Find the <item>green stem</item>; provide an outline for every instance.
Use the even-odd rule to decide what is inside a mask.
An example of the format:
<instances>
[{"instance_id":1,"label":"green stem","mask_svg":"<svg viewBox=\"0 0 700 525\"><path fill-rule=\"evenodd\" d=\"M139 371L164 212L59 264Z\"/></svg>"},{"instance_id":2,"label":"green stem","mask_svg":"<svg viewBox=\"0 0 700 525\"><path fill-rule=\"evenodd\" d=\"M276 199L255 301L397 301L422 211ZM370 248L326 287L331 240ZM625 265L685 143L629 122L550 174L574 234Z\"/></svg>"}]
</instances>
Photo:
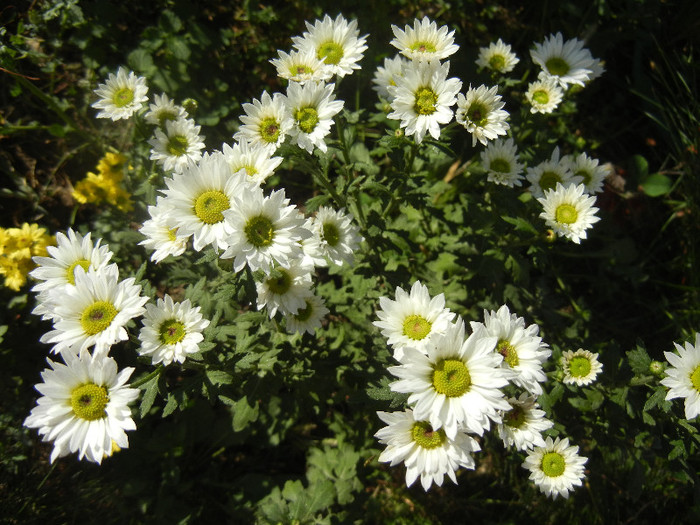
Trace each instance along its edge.
<instances>
[{"instance_id":1,"label":"green stem","mask_svg":"<svg viewBox=\"0 0 700 525\"><path fill-rule=\"evenodd\" d=\"M159 376L165 368L163 365L159 365L155 370L143 377L135 381L129 385L132 388L138 388L144 384L148 382L155 377Z\"/></svg>"}]
</instances>

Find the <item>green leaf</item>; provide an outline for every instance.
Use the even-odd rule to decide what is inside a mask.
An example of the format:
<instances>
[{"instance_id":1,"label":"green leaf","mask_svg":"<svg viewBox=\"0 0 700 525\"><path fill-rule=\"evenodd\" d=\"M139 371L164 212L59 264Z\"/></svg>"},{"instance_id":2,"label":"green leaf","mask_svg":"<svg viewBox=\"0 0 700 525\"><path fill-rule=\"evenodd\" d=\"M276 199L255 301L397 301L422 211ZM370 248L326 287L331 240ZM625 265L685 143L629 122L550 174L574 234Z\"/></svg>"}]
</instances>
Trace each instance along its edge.
<instances>
[{"instance_id":1,"label":"green leaf","mask_svg":"<svg viewBox=\"0 0 700 525\"><path fill-rule=\"evenodd\" d=\"M521 217L516 217L502 216L502 219L515 227L519 231L525 231L537 235L539 234L538 230L528 221Z\"/></svg>"},{"instance_id":2,"label":"green leaf","mask_svg":"<svg viewBox=\"0 0 700 525\"><path fill-rule=\"evenodd\" d=\"M646 349L638 344L634 350L631 350L626 353L629 364L635 374L641 376L648 374L651 361L651 359L646 350Z\"/></svg>"},{"instance_id":3,"label":"green leaf","mask_svg":"<svg viewBox=\"0 0 700 525\"><path fill-rule=\"evenodd\" d=\"M206 373L207 378L211 383L215 385L230 384L233 382L233 377L227 372L220 370L207 370Z\"/></svg>"},{"instance_id":4,"label":"green leaf","mask_svg":"<svg viewBox=\"0 0 700 525\"><path fill-rule=\"evenodd\" d=\"M236 402L233 407L234 414L233 421L233 430L237 432L243 430L249 423L257 420L259 415L259 408L256 402L253 407L249 404L247 398L243 397Z\"/></svg>"},{"instance_id":5,"label":"green leaf","mask_svg":"<svg viewBox=\"0 0 700 525\"><path fill-rule=\"evenodd\" d=\"M171 414L178 406L178 402L176 397L171 393L169 393L167 401L165 406L163 410L162 417L164 418Z\"/></svg>"},{"instance_id":6,"label":"green leaf","mask_svg":"<svg viewBox=\"0 0 700 525\"><path fill-rule=\"evenodd\" d=\"M648 176L639 182L645 194L651 197L657 197L669 193L672 186L672 182L670 178L659 173L655 173Z\"/></svg>"},{"instance_id":7,"label":"green leaf","mask_svg":"<svg viewBox=\"0 0 700 525\"><path fill-rule=\"evenodd\" d=\"M140 417L143 418L148 412L152 406L158 393L159 389L159 375L157 375L140 387L144 392L141 402L140 409Z\"/></svg>"}]
</instances>

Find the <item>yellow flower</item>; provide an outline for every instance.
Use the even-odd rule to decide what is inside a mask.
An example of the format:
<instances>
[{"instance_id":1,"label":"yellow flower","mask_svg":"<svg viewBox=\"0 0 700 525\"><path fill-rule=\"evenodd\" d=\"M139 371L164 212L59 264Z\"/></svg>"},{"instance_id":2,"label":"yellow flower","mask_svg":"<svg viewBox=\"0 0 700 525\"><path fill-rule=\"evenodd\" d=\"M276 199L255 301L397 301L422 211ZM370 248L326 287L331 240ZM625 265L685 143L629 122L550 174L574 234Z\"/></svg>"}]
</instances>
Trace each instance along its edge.
<instances>
[{"instance_id":1,"label":"yellow flower","mask_svg":"<svg viewBox=\"0 0 700 525\"><path fill-rule=\"evenodd\" d=\"M48 235L45 229L36 224L25 223L19 228L0 229L0 274L5 276L4 285L17 292L26 282L28 273L35 268L32 255L46 255L46 246L55 242L52 236Z\"/></svg>"},{"instance_id":2,"label":"yellow flower","mask_svg":"<svg viewBox=\"0 0 700 525\"><path fill-rule=\"evenodd\" d=\"M88 172L86 178L76 183L73 192L73 196L76 201L82 204L90 203L99 204L106 201L115 205L122 211L127 212L133 209L129 193L120 184L124 177L124 167L127 160L126 156L116 153L107 153L98 163L97 168L98 174Z\"/></svg>"}]
</instances>

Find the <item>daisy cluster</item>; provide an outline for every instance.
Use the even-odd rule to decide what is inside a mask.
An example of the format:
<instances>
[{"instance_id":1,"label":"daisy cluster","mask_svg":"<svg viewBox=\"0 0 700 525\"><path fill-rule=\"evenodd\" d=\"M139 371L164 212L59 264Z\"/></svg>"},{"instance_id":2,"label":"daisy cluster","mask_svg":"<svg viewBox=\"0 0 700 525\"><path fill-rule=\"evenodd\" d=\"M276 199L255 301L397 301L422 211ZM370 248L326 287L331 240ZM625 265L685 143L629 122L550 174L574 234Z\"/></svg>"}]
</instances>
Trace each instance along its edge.
<instances>
[{"instance_id":1,"label":"daisy cluster","mask_svg":"<svg viewBox=\"0 0 700 525\"><path fill-rule=\"evenodd\" d=\"M538 335L539 326L527 323L504 304L496 311L484 311L484 322L471 322L469 334L463 320L446 307L443 293L431 298L426 286L416 281L408 292L397 286L394 300L382 296L374 325L380 329L398 364L387 369L397 379L389 385L392 392L408 394L408 408L397 413L377 412L386 426L374 434L385 447L378 460L395 465L403 462L406 467L406 482L409 487L419 478L426 492L433 484L441 486L446 475L455 483L458 468L475 469L474 455L480 450L479 439L494 426L505 447L512 447L527 454L523 467L531 471L530 479L547 495L568 497L569 491L582 484L584 458L578 455L578 447L569 446L568 440L542 436L554 426L537 404L537 396L543 393L542 385L547 379L543 367L552 352ZM583 372L583 365L572 364L576 358L590 359L588 376L578 384L591 382L602 366L589 353L585 356L578 353L567 361L566 378Z\"/></svg>"}]
</instances>

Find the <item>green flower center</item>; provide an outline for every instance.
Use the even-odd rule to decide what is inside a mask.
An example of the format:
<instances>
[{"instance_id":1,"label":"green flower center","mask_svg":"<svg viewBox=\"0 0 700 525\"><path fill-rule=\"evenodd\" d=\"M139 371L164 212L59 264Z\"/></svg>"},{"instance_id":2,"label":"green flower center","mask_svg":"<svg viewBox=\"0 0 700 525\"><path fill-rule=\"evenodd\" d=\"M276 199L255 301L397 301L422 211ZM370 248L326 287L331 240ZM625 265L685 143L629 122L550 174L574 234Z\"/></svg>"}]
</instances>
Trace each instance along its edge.
<instances>
[{"instance_id":1,"label":"green flower center","mask_svg":"<svg viewBox=\"0 0 700 525\"><path fill-rule=\"evenodd\" d=\"M575 207L570 204L561 204L556 208L555 213L555 218L558 223L565 224L572 224L576 222L578 218L578 214Z\"/></svg>"},{"instance_id":2,"label":"green flower center","mask_svg":"<svg viewBox=\"0 0 700 525\"><path fill-rule=\"evenodd\" d=\"M74 414L79 418L90 421L100 419L106 417L105 407L109 401L109 397L106 389L93 383L88 383L77 387L71 391L71 406Z\"/></svg>"},{"instance_id":3,"label":"green flower center","mask_svg":"<svg viewBox=\"0 0 700 525\"><path fill-rule=\"evenodd\" d=\"M134 92L129 88L122 88L115 91L112 100L113 104L118 108L124 107L131 103L134 99Z\"/></svg>"},{"instance_id":4,"label":"green flower center","mask_svg":"<svg viewBox=\"0 0 700 525\"><path fill-rule=\"evenodd\" d=\"M485 105L478 103L472 103L469 108L466 114L467 118L473 124L478 127L483 127L487 122L489 113L488 109Z\"/></svg>"},{"instance_id":5,"label":"green flower center","mask_svg":"<svg viewBox=\"0 0 700 525\"><path fill-rule=\"evenodd\" d=\"M700 392L700 366L697 366L693 372L690 376L691 381L692 385L696 391Z\"/></svg>"},{"instance_id":6,"label":"green flower center","mask_svg":"<svg viewBox=\"0 0 700 525\"><path fill-rule=\"evenodd\" d=\"M306 307L298 310L298 312L293 316L299 321L304 322L308 320L313 312L313 304L306 300Z\"/></svg>"},{"instance_id":7,"label":"green flower center","mask_svg":"<svg viewBox=\"0 0 700 525\"><path fill-rule=\"evenodd\" d=\"M539 181L539 185L543 192L546 190L554 189L557 182L561 183L562 181L561 176L557 172L551 171L546 171L542 173Z\"/></svg>"},{"instance_id":8,"label":"green flower center","mask_svg":"<svg viewBox=\"0 0 700 525\"><path fill-rule=\"evenodd\" d=\"M187 151L189 146L189 142L187 138L183 135L174 135L169 138L167 146L167 150L171 155L178 156L184 155Z\"/></svg>"},{"instance_id":9,"label":"green flower center","mask_svg":"<svg viewBox=\"0 0 700 525\"><path fill-rule=\"evenodd\" d=\"M333 41L329 41L320 45L317 52L318 59L323 60L327 64L335 65L338 64L344 55L343 47L339 44Z\"/></svg>"},{"instance_id":10,"label":"green flower center","mask_svg":"<svg viewBox=\"0 0 700 525\"><path fill-rule=\"evenodd\" d=\"M548 452L542 457L541 468L545 475L549 477L557 477L562 475L565 471L566 463L564 458L559 452Z\"/></svg>"},{"instance_id":11,"label":"green flower center","mask_svg":"<svg viewBox=\"0 0 700 525\"><path fill-rule=\"evenodd\" d=\"M510 163L506 160L502 158L496 158L490 161L489 170L501 173L508 173L511 171L511 167Z\"/></svg>"},{"instance_id":12,"label":"green flower center","mask_svg":"<svg viewBox=\"0 0 700 525\"><path fill-rule=\"evenodd\" d=\"M509 341L505 340L500 340L496 347L496 351L503 356L505 362L512 368L519 364L519 358L516 349L511 345Z\"/></svg>"},{"instance_id":13,"label":"green flower center","mask_svg":"<svg viewBox=\"0 0 700 525\"><path fill-rule=\"evenodd\" d=\"M578 170L580 171L575 172L575 176L579 176L582 178L584 186L588 186L590 183L592 179L592 173L586 170Z\"/></svg>"},{"instance_id":14,"label":"green flower center","mask_svg":"<svg viewBox=\"0 0 700 525\"><path fill-rule=\"evenodd\" d=\"M176 319L170 319L161 323L159 330L159 339L164 344L172 345L182 341L186 334L186 330L184 324Z\"/></svg>"},{"instance_id":15,"label":"green flower center","mask_svg":"<svg viewBox=\"0 0 700 525\"><path fill-rule=\"evenodd\" d=\"M249 219L244 228L247 240L254 246L258 248L269 246L273 241L275 230L273 222L267 217L263 215L260 215Z\"/></svg>"},{"instance_id":16,"label":"green flower center","mask_svg":"<svg viewBox=\"0 0 700 525\"><path fill-rule=\"evenodd\" d=\"M280 133L280 123L276 118L272 117L268 117L261 120L259 128L259 132L262 140L269 143L275 143L278 141Z\"/></svg>"},{"instance_id":17,"label":"green flower center","mask_svg":"<svg viewBox=\"0 0 700 525\"><path fill-rule=\"evenodd\" d=\"M520 428L525 424L526 418L526 414L524 410L520 407L513 407L510 411L504 414L504 423L508 426L516 429Z\"/></svg>"},{"instance_id":18,"label":"green flower center","mask_svg":"<svg viewBox=\"0 0 700 525\"><path fill-rule=\"evenodd\" d=\"M160 126L164 127L166 121L172 121L176 120L177 116L175 112L168 110L162 110L157 114L157 118Z\"/></svg>"},{"instance_id":19,"label":"green flower center","mask_svg":"<svg viewBox=\"0 0 700 525\"><path fill-rule=\"evenodd\" d=\"M533 93L532 98L536 103L541 105L545 105L549 103L549 93L545 90L537 90Z\"/></svg>"},{"instance_id":20,"label":"green flower center","mask_svg":"<svg viewBox=\"0 0 700 525\"><path fill-rule=\"evenodd\" d=\"M448 397L457 397L461 396L467 392L471 385L471 378L467 367L461 360L455 359L446 359L437 363L434 367L432 381L435 391Z\"/></svg>"},{"instance_id":21,"label":"green flower center","mask_svg":"<svg viewBox=\"0 0 700 525\"><path fill-rule=\"evenodd\" d=\"M308 74L313 74L313 69L308 66L299 64L300 65L292 65L290 68L290 72L292 76Z\"/></svg>"},{"instance_id":22,"label":"green flower center","mask_svg":"<svg viewBox=\"0 0 700 525\"><path fill-rule=\"evenodd\" d=\"M562 76L568 73L570 69L569 64L563 59L559 57L553 57L548 59L545 64L547 69L550 74L558 76Z\"/></svg>"},{"instance_id":23,"label":"green flower center","mask_svg":"<svg viewBox=\"0 0 700 525\"><path fill-rule=\"evenodd\" d=\"M300 129L307 134L312 133L319 121L317 109L311 107L307 107L296 110L294 116Z\"/></svg>"},{"instance_id":24,"label":"green flower center","mask_svg":"<svg viewBox=\"0 0 700 525\"><path fill-rule=\"evenodd\" d=\"M427 422L423 421L419 421L414 423L411 430L412 439L416 444L425 449L433 449L442 446L446 440L446 435L443 429L433 430L432 426Z\"/></svg>"},{"instance_id":25,"label":"green flower center","mask_svg":"<svg viewBox=\"0 0 700 525\"><path fill-rule=\"evenodd\" d=\"M406 317L403 323L403 334L413 340L423 340L430 332L432 324L422 316L415 314Z\"/></svg>"},{"instance_id":26,"label":"green flower center","mask_svg":"<svg viewBox=\"0 0 700 525\"><path fill-rule=\"evenodd\" d=\"M66 279L71 285L75 285L75 268L79 266L83 268L87 272L90 266L91 262L85 259L80 259L71 264L66 270Z\"/></svg>"},{"instance_id":27,"label":"green flower center","mask_svg":"<svg viewBox=\"0 0 700 525\"><path fill-rule=\"evenodd\" d=\"M266 283L270 291L275 294L282 295L286 293L290 289L292 282L292 278L290 273L281 268L275 270L275 275L267 279Z\"/></svg>"},{"instance_id":28,"label":"green flower center","mask_svg":"<svg viewBox=\"0 0 700 525\"><path fill-rule=\"evenodd\" d=\"M433 53L436 52L436 48L434 44L430 42L426 41L418 41L413 44L410 49L413 51Z\"/></svg>"},{"instance_id":29,"label":"green flower center","mask_svg":"<svg viewBox=\"0 0 700 525\"><path fill-rule=\"evenodd\" d=\"M436 111L435 105L438 98L436 93L428 87L418 88L415 94L415 100L414 109L417 114L422 115L430 115Z\"/></svg>"},{"instance_id":30,"label":"green flower center","mask_svg":"<svg viewBox=\"0 0 700 525\"><path fill-rule=\"evenodd\" d=\"M108 327L118 312L112 303L105 301L97 301L85 309L82 314L80 322L84 332L90 336L98 334Z\"/></svg>"},{"instance_id":31,"label":"green flower center","mask_svg":"<svg viewBox=\"0 0 700 525\"><path fill-rule=\"evenodd\" d=\"M327 222L322 224L322 238L332 247L336 246L340 240L340 233L336 225L329 222Z\"/></svg>"},{"instance_id":32,"label":"green flower center","mask_svg":"<svg viewBox=\"0 0 700 525\"><path fill-rule=\"evenodd\" d=\"M194 208L196 216L203 222L207 224L215 224L225 220L222 212L230 208L230 202L228 197L222 192L218 190L211 190L203 193L196 198Z\"/></svg>"},{"instance_id":33,"label":"green flower center","mask_svg":"<svg viewBox=\"0 0 700 525\"><path fill-rule=\"evenodd\" d=\"M498 71L500 71L504 68L505 64L505 58L501 55L494 55L489 59L488 63L491 69Z\"/></svg>"},{"instance_id":34,"label":"green flower center","mask_svg":"<svg viewBox=\"0 0 700 525\"><path fill-rule=\"evenodd\" d=\"M572 377L586 377L590 373L591 369L591 362L587 357L583 356L576 356L569 360L568 366L569 372Z\"/></svg>"}]
</instances>

